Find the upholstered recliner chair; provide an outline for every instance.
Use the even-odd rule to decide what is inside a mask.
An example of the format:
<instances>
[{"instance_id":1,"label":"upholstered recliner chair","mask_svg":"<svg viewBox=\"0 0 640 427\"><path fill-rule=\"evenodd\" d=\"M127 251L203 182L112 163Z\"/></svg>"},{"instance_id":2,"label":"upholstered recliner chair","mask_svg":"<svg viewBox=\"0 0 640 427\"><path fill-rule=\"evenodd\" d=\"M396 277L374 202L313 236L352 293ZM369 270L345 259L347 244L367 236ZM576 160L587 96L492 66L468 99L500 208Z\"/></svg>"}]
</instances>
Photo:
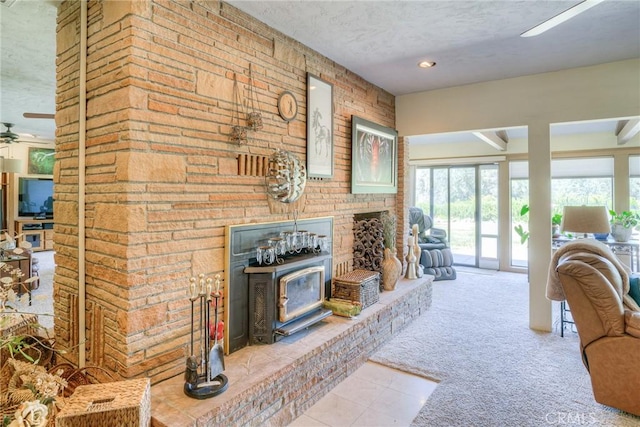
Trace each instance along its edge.
<instances>
[{"instance_id":1,"label":"upholstered recliner chair","mask_svg":"<svg viewBox=\"0 0 640 427\"><path fill-rule=\"evenodd\" d=\"M640 416L640 308L636 302L629 294L630 282L627 268L620 262L606 245L591 239L583 239L563 245L554 255L550 267L546 293L549 299L562 301L566 298L579 336L583 362L590 374L594 397L597 402Z\"/></svg>"},{"instance_id":2,"label":"upholstered recliner chair","mask_svg":"<svg viewBox=\"0 0 640 427\"><path fill-rule=\"evenodd\" d=\"M420 263L424 268L424 273L435 276L434 280L452 280L456 278L456 271L453 265L453 257L450 249L445 230L433 227L433 222L430 216L424 214L423 209L416 207L409 207L409 223L412 228L414 224L418 224L418 243L421 249Z\"/></svg>"}]
</instances>

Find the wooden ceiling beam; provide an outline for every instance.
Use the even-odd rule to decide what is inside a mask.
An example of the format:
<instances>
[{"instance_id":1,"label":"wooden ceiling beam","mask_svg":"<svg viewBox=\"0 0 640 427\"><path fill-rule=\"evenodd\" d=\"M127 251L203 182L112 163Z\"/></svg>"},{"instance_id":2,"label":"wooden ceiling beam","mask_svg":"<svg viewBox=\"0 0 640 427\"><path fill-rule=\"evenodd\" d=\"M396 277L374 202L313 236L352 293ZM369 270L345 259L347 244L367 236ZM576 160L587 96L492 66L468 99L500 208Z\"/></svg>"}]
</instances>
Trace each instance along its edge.
<instances>
[{"instance_id":1,"label":"wooden ceiling beam","mask_svg":"<svg viewBox=\"0 0 640 427\"><path fill-rule=\"evenodd\" d=\"M491 146L496 149L500 151L506 151L508 140L508 138L505 131L490 132L484 131L486 132L473 132L473 135Z\"/></svg>"},{"instance_id":2,"label":"wooden ceiling beam","mask_svg":"<svg viewBox=\"0 0 640 427\"><path fill-rule=\"evenodd\" d=\"M631 139L640 132L640 119L636 118L625 121L619 121L618 126L619 131L616 133L617 139L617 145L623 145L627 143Z\"/></svg>"}]
</instances>

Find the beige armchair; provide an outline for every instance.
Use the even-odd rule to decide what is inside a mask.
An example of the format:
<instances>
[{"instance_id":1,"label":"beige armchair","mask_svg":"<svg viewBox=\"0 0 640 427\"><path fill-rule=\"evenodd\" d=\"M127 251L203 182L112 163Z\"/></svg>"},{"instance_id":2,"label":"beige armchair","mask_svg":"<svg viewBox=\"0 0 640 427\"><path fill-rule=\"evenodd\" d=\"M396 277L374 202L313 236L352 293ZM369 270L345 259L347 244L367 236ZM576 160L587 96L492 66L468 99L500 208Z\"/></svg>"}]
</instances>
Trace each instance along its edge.
<instances>
[{"instance_id":1,"label":"beige armchair","mask_svg":"<svg viewBox=\"0 0 640 427\"><path fill-rule=\"evenodd\" d=\"M556 300L566 299L571 311L579 336L583 362L590 374L594 397L597 402L640 416L640 307L628 296L629 288L629 272L617 259L607 246L594 240L584 239L564 245L556 252L550 265L549 278L547 285L547 297Z\"/></svg>"}]
</instances>

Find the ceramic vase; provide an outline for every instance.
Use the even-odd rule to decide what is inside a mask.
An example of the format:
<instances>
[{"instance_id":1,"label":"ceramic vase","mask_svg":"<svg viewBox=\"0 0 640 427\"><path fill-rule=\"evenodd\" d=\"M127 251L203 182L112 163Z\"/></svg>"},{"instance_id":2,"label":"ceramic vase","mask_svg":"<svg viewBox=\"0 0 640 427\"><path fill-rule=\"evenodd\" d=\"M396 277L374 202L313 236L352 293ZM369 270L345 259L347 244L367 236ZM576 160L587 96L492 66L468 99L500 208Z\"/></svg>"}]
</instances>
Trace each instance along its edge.
<instances>
[{"instance_id":1,"label":"ceramic vase","mask_svg":"<svg viewBox=\"0 0 640 427\"><path fill-rule=\"evenodd\" d=\"M384 248L384 258L382 264L382 269L383 289L386 291L392 291L394 290L401 275L402 271L402 264L395 254L390 248Z\"/></svg>"},{"instance_id":2,"label":"ceramic vase","mask_svg":"<svg viewBox=\"0 0 640 427\"><path fill-rule=\"evenodd\" d=\"M627 242L630 240L633 229L630 227L625 227L619 224L613 224L611 230L611 234L616 242Z\"/></svg>"}]
</instances>

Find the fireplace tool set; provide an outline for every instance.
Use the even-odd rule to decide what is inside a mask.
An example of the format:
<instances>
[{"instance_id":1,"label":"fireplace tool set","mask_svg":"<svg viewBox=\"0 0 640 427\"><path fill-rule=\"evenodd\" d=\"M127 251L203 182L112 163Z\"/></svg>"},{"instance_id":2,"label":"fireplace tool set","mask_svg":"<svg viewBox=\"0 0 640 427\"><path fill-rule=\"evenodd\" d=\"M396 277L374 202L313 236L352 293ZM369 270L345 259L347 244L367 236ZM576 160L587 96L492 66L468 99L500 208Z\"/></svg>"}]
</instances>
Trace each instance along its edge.
<instances>
[{"instance_id":1,"label":"fireplace tool set","mask_svg":"<svg viewBox=\"0 0 640 427\"><path fill-rule=\"evenodd\" d=\"M187 359L186 364L184 393L190 397L198 399L206 399L217 395L225 391L228 386L228 378L223 374L224 368L223 350L222 346L218 341L218 309L221 298L220 289L220 275L215 275L215 292L213 288L213 280L200 273L197 279L194 277L190 278L189 290L191 305L191 343L190 350L191 354ZM211 304L214 304L214 323L212 328L211 319ZM195 308L197 304L199 308L199 321L196 325L196 317ZM195 335L198 335L198 345L196 350ZM212 333L214 337L212 344L211 339Z\"/></svg>"}]
</instances>

